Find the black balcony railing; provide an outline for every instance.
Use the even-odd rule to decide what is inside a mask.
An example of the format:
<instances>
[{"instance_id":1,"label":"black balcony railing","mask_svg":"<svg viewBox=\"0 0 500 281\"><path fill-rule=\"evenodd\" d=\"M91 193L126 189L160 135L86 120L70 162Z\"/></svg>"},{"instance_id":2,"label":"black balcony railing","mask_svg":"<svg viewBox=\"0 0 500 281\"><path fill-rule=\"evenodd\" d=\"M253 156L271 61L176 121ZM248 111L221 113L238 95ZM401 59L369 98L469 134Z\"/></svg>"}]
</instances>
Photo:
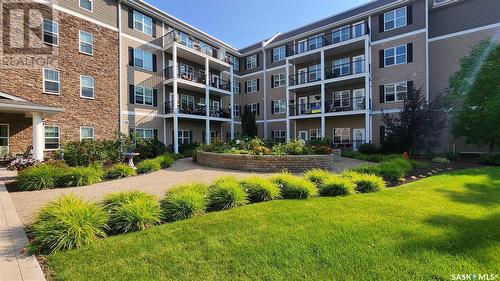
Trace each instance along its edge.
<instances>
[{"instance_id":1,"label":"black balcony railing","mask_svg":"<svg viewBox=\"0 0 500 281\"><path fill-rule=\"evenodd\" d=\"M321 69L317 69L304 71L299 71L299 73L295 74L289 76L289 85L292 86L298 85L305 84L321 80Z\"/></svg>"},{"instance_id":2,"label":"black balcony railing","mask_svg":"<svg viewBox=\"0 0 500 281\"><path fill-rule=\"evenodd\" d=\"M314 36L304 40L299 41L293 44L286 45L286 55L290 56L302 53L316 49L333 44L335 44L366 35L370 32L367 21L353 25L347 26L337 29L333 30L329 36L320 35Z\"/></svg>"},{"instance_id":3,"label":"black balcony railing","mask_svg":"<svg viewBox=\"0 0 500 281\"><path fill-rule=\"evenodd\" d=\"M229 63L229 60L227 56L224 52L213 47L204 42L177 30L172 30L166 34L162 37L160 42L162 42L164 48L165 47L174 42L181 44L189 48L209 56L215 58L224 62Z\"/></svg>"},{"instance_id":4,"label":"black balcony railing","mask_svg":"<svg viewBox=\"0 0 500 281\"><path fill-rule=\"evenodd\" d=\"M193 115L206 116L206 105L187 103L181 103L178 107L178 112L184 114L189 114ZM209 116L214 117L227 118L231 118L231 110L227 107L214 106L212 105L209 110ZM174 111L173 102L165 102L165 114L173 113Z\"/></svg>"},{"instance_id":5,"label":"black balcony railing","mask_svg":"<svg viewBox=\"0 0 500 281\"><path fill-rule=\"evenodd\" d=\"M318 102L308 103L304 103L289 105L289 115L291 116L306 115L313 114L317 114L321 113L321 101L316 101Z\"/></svg>"},{"instance_id":6,"label":"black balcony railing","mask_svg":"<svg viewBox=\"0 0 500 281\"><path fill-rule=\"evenodd\" d=\"M214 105L210 106L210 110L209 113L211 117L227 118L231 118L231 110L229 107L225 107L213 106Z\"/></svg>"},{"instance_id":7,"label":"black balcony railing","mask_svg":"<svg viewBox=\"0 0 500 281\"><path fill-rule=\"evenodd\" d=\"M365 60L363 59L364 60L360 60L352 61L347 63L335 65L335 64L331 67L325 68L325 79L329 79L347 76L350 75L364 73L365 71Z\"/></svg>"},{"instance_id":8,"label":"black balcony railing","mask_svg":"<svg viewBox=\"0 0 500 281\"><path fill-rule=\"evenodd\" d=\"M186 80L194 82L201 84L205 84L206 78L205 73L202 71L198 71L194 70L186 71L187 70L180 68L182 67L177 67L177 77ZM173 70L173 66L164 69L164 77L165 79L169 79L174 77Z\"/></svg>"},{"instance_id":9,"label":"black balcony railing","mask_svg":"<svg viewBox=\"0 0 500 281\"><path fill-rule=\"evenodd\" d=\"M231 91L231 84L230 80L226 80L222 79L217 76L214 77L211 73L210 76L211 77L209 85L212 87L217 88L222 90Z\"/></svg>"},{"instance_id":10,"label":"black balcony railing","mask_svg":"<svg viewBox=\"0 0 500 281\"><path fill-rule=\"evenodd\" d=\"M340 112L358 110L362 110L366 109L365 97L357 97L353 98L349 97L347 98L343 98L325 101L325 111L326 113L335 112Z\"/></svg>"}]
</instances>

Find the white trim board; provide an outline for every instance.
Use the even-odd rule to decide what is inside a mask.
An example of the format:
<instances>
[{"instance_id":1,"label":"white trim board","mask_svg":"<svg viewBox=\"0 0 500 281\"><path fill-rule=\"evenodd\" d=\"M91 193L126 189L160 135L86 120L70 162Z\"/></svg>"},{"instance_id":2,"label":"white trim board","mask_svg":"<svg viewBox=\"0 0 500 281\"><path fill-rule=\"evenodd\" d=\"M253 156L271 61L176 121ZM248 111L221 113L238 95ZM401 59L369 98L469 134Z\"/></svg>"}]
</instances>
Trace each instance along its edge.
<instances>
[{"instance_id":1,"label":"white trim board","mask_svg":"<svg viewBox=\"0 0 500 281\"><path fill-rule=\"evenodd\" d=\"M427 41L431 42L445 39L454 37L471 33L481 31L500 27L500 22L494 24L483 26L471 29L461 31L444 35L431 38Z\"/></svg>"},{"instance_id":2,"label":"white trim board","mask_svg":"<svg viewBox=\"0 0 500 281\"><path fill-rule=\"evenodd\" d=\"M379 40L375 41L372 42L371 45L375 45L380 44L407 37L415 35L426 32L426 31L425 27L424 29L421 29L406 33Z\"/></svg>"},{"instance_id":3,"label":"white trim board","mask_svg":"<svg viewBox=\"0 0 500 281\"><path fill-rule=\"evenodd\" d=\"M122 32L120 32L120 36L121 36L128 39L133 40L149 47L154 48L158 50L162 50L163 52L163 48L161 47L146 41L133 36Z\"/></svg>"}]
</instances>

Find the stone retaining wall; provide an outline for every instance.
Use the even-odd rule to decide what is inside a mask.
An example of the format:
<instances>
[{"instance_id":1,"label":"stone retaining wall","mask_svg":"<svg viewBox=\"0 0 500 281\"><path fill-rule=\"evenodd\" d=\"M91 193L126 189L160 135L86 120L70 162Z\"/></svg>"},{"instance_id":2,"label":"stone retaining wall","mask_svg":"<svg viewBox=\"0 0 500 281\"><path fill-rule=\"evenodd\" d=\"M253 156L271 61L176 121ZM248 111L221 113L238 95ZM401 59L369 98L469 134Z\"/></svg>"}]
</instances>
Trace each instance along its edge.
<instances>
[{"instance_id":1,"label":"stone retaining wall","mask_svg":"<svg viewBox=\"0 0 500 281\"><path fill-rule=\"evenodd\" d=\"M278 172L285 169L291 172L298 173L314 168L331 169L335 166L334 162L339 161L340 157L340 150L336 150L333 154L327 155L285 155L281 156L269 155L226 154L222 153L202 152L197 152L197 162L202 165L218 168L231 169L254 172Z\"/></svg>"}]
</instances>

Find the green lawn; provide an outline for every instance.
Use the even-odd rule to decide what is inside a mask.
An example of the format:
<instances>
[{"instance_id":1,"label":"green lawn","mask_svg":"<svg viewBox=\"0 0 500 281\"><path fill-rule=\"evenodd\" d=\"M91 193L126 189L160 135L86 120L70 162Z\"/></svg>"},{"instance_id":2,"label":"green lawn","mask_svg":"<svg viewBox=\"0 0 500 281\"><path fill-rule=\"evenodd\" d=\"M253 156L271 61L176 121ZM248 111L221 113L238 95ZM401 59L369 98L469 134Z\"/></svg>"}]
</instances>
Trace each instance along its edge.
<instances>
[{"instance_id":1,"label":"green lawn","mask_svg":"<svg viewBox=\"0 0 500 281\"><path fill-rule=\"evenodd\" d=\"M87 247L50 256L48 262L58 280L263 280L451 280L452 274L471 273L500 273L500 168L482 168L459 171L432 177L377 193L305 200L282 200L245 206L227 211L212 213L180 222L162 225L146 231L107 238Z\"/></svg>"}]
</instances>

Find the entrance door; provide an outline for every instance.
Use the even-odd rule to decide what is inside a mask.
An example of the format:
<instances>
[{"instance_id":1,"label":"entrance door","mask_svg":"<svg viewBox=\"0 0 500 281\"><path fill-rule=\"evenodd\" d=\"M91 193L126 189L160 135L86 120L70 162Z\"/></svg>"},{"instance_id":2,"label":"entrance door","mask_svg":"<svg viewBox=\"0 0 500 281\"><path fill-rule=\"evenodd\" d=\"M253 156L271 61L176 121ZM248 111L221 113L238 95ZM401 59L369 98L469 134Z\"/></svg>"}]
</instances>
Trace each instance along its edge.
<instances>
[{"instance_id":1,"label":"entrance door","mask_svg":"<svg viewBox=\"0 0 500 281\"><path fill-rule=\"evenodd\" d=\"M354 89L353 92L353 110L361 110L365 109L365 90L363 89Z\"/></svg>"},{"instance_id":2,"label":"entrance door","mask_svg":"<svg viewBox=\"0 0 500 281\"><path fill-rule=\"evenodd\" d=\"M306 97L299 97L298 100L298 114L301 115L306 114L308 110L308 98Z\"/></svg>"},{"instance_id":3,"label":"entrance door","mask_svg":"<svg viewBox=\"0 0 500 281\"><path fill-rule=\"evenodd\" d=\"M296 84L304 84L306 83L307 73L307 68L302 68L304 69L299 69L298 76L298 83Z\"/></svg>"},{"instance_id":4,"label":"entrance door","mask_svg":"<svg viewBox=\"0 0 500 281\"><path fill-rule=\"evenodd\" d=\"M220 107L220 103L221 102L214 100L212 102L212 116L219 117Z\"/></svg>"},{"instance_id":5,"label":"entrance door","mask_svg":"<svg viewBox=\"0 0 500 281\"><path fill-rule=\"evenodd\" d=\"M353 150L356 151L359 146L360 145L365 142L365 129L363 128L359 129L353 129Z\"/></svg>"},{"instance_id":6,"label":"entrance door","mask_svg":"<svg viewBox=\"0 0 500 281\"><path fill-rule=\"evenodd\" d=\"M297 47L296 54L299 54L304 52L307 51L307 40L302 40L297 43Z\"/></svg>"},{"instance_id":7,"label":"entrance door","mask_svg":"<svg viewBox=\"0 0 500 281\"><path fill-rule=\"evenodd\" d=\"M306 141L308 140L308 132L306 131L299 131L298 139L300 139Z\"/></svg>"},{"instance_id":8,"label":"entrance door","mask_svg":"<svg viewBox=\"0 0 500 281\"><path fill-rule=\"evenodd\" d=\"M361 56L356 56L352 58L353 64L353 74L357 74L365 72L364 71L364 55L359 55Z\"/></svg>"},{"instance_id":9,"label":"entrance door","mask_svg":"<svg viewBox=\"0 0 500 281\"><path fill-rule=\"evenodd\" d=\"M212 74L211 77L211 86L217 88L219 88L219 76L214 74Z\"/></svg>"},{"instance_id":10,"label":"entrance door","mask_svg":"<svg viewBox=\"0 0 500 281\"><path fill-rule=\"evenodd\" d=\"M6 157L8 155L9 151L9 125L5 124L0 124L0 158Z\"/></svg>"}]
</instances>

